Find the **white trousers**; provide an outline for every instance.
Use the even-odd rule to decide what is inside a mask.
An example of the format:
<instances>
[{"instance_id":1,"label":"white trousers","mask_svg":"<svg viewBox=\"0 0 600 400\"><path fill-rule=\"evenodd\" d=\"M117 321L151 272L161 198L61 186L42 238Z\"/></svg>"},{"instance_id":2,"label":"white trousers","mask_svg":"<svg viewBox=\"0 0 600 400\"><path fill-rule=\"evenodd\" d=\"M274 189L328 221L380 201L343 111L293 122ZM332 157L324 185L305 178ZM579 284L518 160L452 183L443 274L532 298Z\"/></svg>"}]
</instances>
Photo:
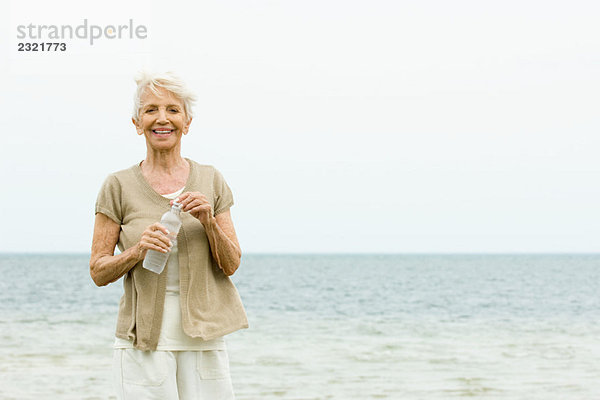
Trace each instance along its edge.
<instances>
[{"instance_id":1,"label":"white trousers","mask_svg":"<svg viewBox=\"0 0 600 400\"><path fill-rule=\"evenodd\" d=\"M142 351L135 349L114 349L113 365L114 381L118 400L233 400L234 396L229 369L227 350L196 351Z\"/></svg>"}]
</instances>

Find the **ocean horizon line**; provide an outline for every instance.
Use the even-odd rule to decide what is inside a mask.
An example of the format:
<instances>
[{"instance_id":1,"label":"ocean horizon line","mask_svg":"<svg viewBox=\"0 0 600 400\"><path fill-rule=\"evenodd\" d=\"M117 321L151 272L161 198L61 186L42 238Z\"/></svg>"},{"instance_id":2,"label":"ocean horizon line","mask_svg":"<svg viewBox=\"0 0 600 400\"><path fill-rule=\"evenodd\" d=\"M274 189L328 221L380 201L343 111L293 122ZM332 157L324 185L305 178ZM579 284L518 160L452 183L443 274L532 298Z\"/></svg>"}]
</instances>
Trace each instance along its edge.
<instances>
[{"instance_id":1,"label":"ocean horizon line","mask_svg":"<svg viewBox=\"0 0 600 400\"><path fill-rule=\"evenodd\" d=\"M435 251L427 252L249 252L243 252L242 257L247 256L537 256L600 256L600 252L564 252L556 251L552 252L526 251L502 252L439 252ZM31 251L27 252L15 251L0 251L0 256L65 256L69 255L78 256L90 256L90 252L43 251Z\"/></svg>"}]
</instances>

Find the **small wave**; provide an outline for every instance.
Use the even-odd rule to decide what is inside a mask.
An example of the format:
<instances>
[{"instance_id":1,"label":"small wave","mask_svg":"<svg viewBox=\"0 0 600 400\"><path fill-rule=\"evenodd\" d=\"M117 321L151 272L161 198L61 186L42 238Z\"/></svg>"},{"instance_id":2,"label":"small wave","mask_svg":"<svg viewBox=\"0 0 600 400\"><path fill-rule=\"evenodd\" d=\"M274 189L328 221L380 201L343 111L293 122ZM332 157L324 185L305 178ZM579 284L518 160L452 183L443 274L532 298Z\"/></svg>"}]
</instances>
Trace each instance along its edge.
<instances>
[{"instance_id":1,"label":"small wave","mask_svg":"<svg viewBox=\"0 0 600 400\"><path fill-rule=\"evenodd\" d=\"M542 355L542 358L549 360L567 360L575 358L575 350L570 347L566 348L550 348L545 350Z\"/></svg>"},{"instance_id":2,"label":"small wave","mask_svg":"<svg viewBox=\"0 0 600 400\"><path fill-rule=\"evenodd\" d=\"M429 358L428 363L433 364L450 364L454 365L458 363L459 361L457 358L453 357L449 357L445 358L436 358L430 359Z\"/></svg>"}]
</instances>

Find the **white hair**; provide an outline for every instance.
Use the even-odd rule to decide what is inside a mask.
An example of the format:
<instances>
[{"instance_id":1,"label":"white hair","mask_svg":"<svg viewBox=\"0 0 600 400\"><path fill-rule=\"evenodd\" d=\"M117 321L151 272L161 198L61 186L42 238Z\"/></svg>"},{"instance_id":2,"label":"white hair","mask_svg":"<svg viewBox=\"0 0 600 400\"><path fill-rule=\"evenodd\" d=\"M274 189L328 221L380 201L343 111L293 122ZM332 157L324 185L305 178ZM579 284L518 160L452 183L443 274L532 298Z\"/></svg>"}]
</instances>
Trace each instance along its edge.
<instances>
[{"instance_id":1,"label":"white hair","mask_svg":"<svg viewBox=\"0 0 600 400\"><path fill-rule=\"evenodd\" d=\"M141 106L141 98L146 88L150 89L153 93L158 94L158 87L161 87L171 92L180 99L181 99L184 105L184 111L188 120L192 118L193 114L192 108L196 100L196 96L186 85L182 79L175 74L171 72L158 73L146 71L140 71L136 76L135 80L137 87L134 97L133 118L136 122L139 122L139 114Z\"/></svg>"}]
</instances>

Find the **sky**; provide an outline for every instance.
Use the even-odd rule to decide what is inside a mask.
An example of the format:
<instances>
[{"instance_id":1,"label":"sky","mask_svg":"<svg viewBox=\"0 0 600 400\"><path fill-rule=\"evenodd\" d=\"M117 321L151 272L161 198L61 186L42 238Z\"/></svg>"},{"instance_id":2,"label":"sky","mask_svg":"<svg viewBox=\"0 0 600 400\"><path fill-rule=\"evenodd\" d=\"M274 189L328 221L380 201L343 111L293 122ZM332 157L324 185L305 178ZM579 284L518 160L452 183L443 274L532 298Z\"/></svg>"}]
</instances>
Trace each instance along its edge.
<instances>
[{"instance_id":1,"label":"sky","mask_svg":"<svg viewBox=\"0 0 600 400\"><path fill-rule=\"evenodd\" d=\"M600 252L600 116L600 24L600 3L593 1L396 1L272 0L139 2L13 1L1 13L0 68L0 105L3 129L0 162L3 186L0 206L6 227L0 235L0 252L90 252L96 194L107 175L140 162L145 156L144 139L137 136L131 122L134 75L141 69L178 72L199 96L189 135L183 138L182 155L220 169L233 191L236 202L231 212L244 253L409 253ZM82 26L87 19L87 26L145 26L146 37L96 38L55 38L50 41L66 43L66 51L18 52L19 43L48 41L34 37L18 38L18 26Z\"/></svg>"}]
</instances>

